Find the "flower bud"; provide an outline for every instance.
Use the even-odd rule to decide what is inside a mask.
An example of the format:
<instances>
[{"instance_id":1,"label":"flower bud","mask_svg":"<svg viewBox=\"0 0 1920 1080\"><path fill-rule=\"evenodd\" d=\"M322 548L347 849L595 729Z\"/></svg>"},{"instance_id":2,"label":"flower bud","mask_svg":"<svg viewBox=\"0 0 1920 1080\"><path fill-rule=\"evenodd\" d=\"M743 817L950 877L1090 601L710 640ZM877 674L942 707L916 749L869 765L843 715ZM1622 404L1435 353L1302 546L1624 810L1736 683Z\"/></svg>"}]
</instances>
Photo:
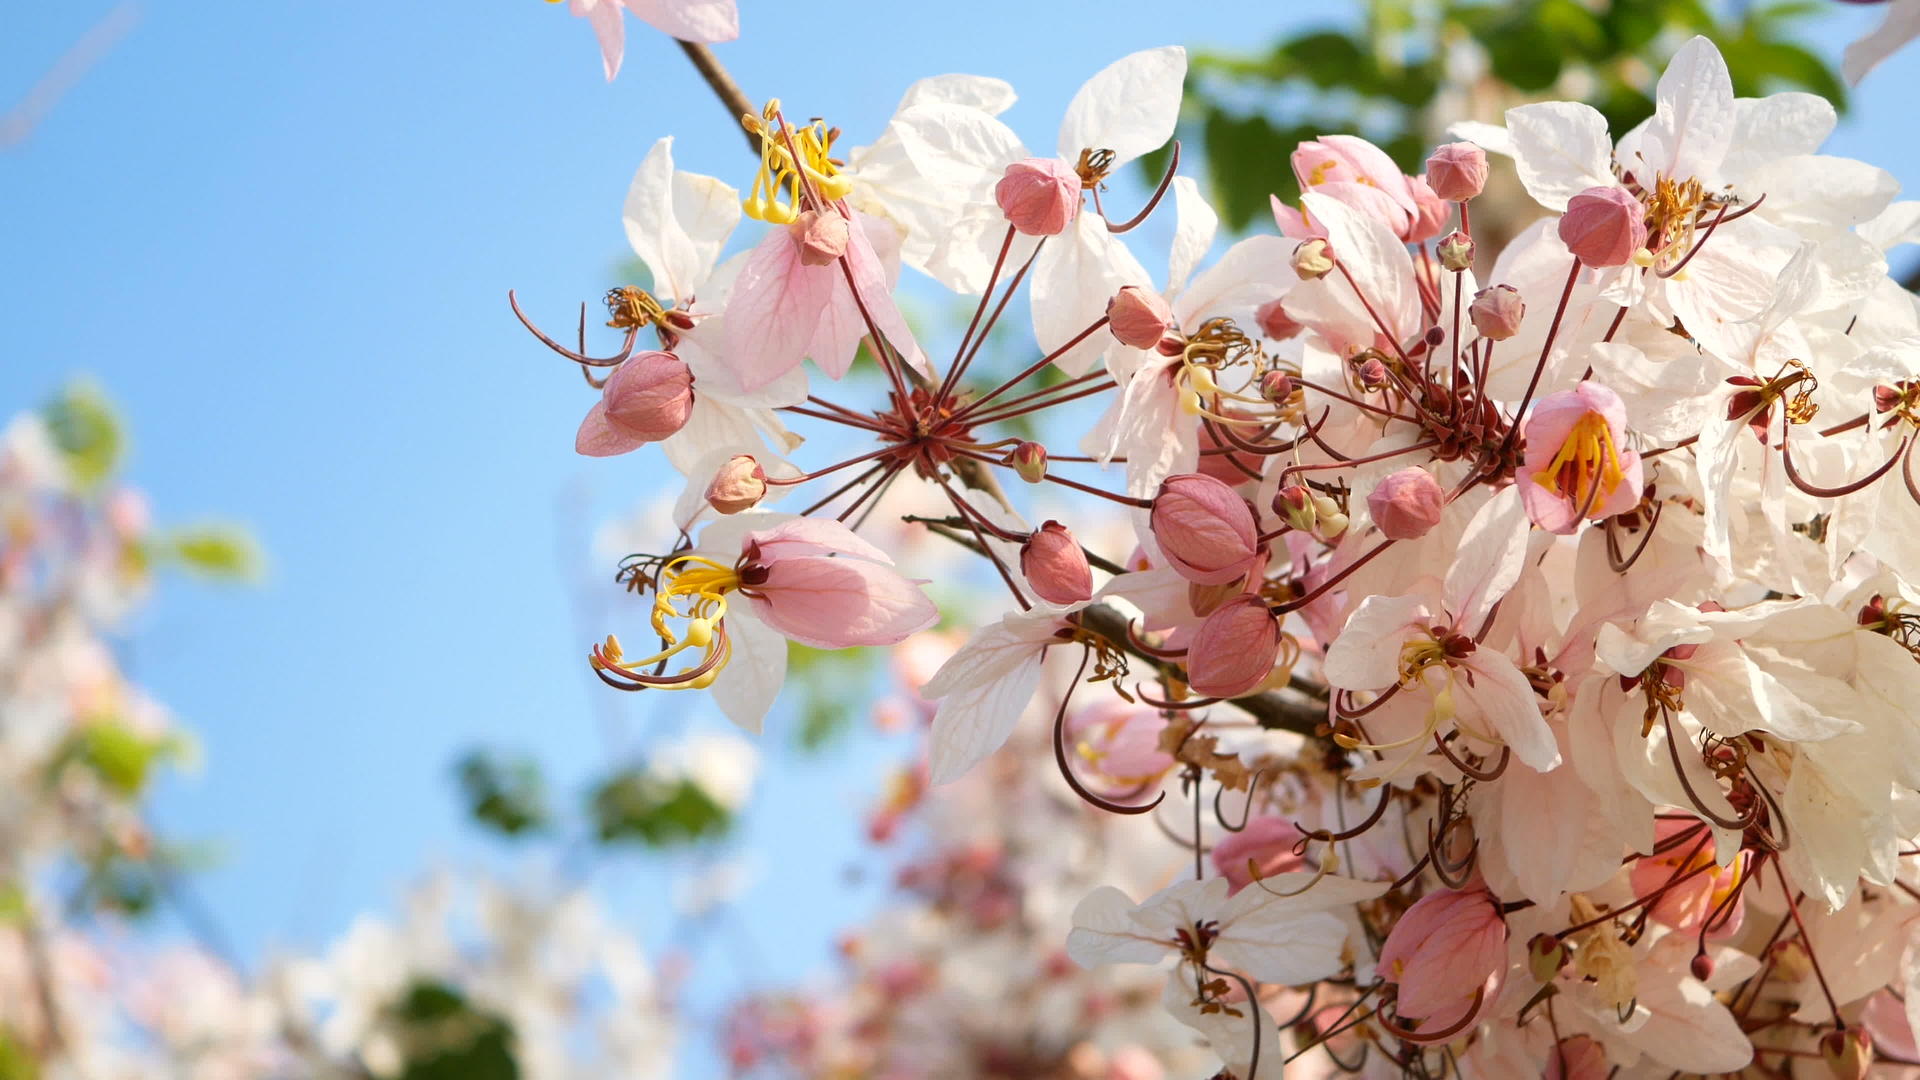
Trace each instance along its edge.
<instances>
[{"instance_id":1,"label":"flower bud","mask_svg":"<svg viewBox=\"0 0 1920 1080\"><path fill-rule=\"evenodd\" d=\"M1091 569L1083 550L1065 527L1056 521L1048 520L1039 529L1032 532L1020 551L1021 570L1038 596L1051 604L1068 605L1085 602L1092 597Z\"/></svg>"},{"instance_id":2,"label":"flower bud","mask_svg":"<svg viewBox=\"0 0 1920 1080\"><path fill-rule=\"evenodd\" d=\"M1150 509L1149 528L1172 569L1191 582L1204 585L1220 584L1240 580L1251 568L1258 555L1258 531L1252 507L1228 485L1215 478L1196 473L1172 476L1163 481Z\"/></svg>"},{"instance_id":3,"label":"flower bud","mask_svg":"<svg viewBox=\"0 0 1920 1080\"><path fill-rule=\"evenodd\" d=\"M850 240L849 222L837 212L808 210L803 212L787 227L798 249L800 262L808 266L822 266L830 264L841 257L846 251Z\"/></svg>"},{"instance_id":4,"label":"flower bud","mask_svg":"<svg viewBox=\"0 0 1920 1080\"><path fill-rule=\"evenodd\" d=\"M753 507L765 496L767 489L767 474L752 455L736 455L723 463L710 482L706 492L706 500L718 513L731 515Z\"/></svg>"},{"instance_id":5,"label":"flower bud","mask_svg":"<svg viewBox=\"0 0 1920 1080\"><path fill-rule=\"evenodd\" d=\"M1334 268L1334 255L1325 239L1308 239L1298 245L1292 254L1291 263L1296 275L1303 279L1315 279L1323 277Z\"/></svg>"},{"instance_id":6,"label":"flower bud","mask_svg":"<svg viewBox=\"0 0 1920 1080\"><path fill-rule=\"evenodd\" d=\"M1274 371L1265 374L1259 382L1259 393L1263 400L1272 404L1283 404L1290 399L1295 389L1293 381L1286 372Z\"/></svg>"},{"instance_id":7,"label":"flower bud","mask_svg":"<svg viewBox=\"0 0 1920 1080\"><path fill-rule=\"evenodd\" d=\"M1043 445L1035 442L1025 441L1016 445L1008 455L1007 462L1024 481L1034 484L1041 482L1048 472L1048 453Z\"/></svg>"},{"instance_id":8,"label":"flower bud","mask_svg":"<svg viewBox=\"0 0 1920 1080\"><path fill-rule=\"evenodd\" d=\"M1422 177L1406 177L1406 183L1417 209L1406 231L1401 238L1408 243L1419 243L1439 235L1451 215L1450 204L1438 196Z\"/></svg>"},{"instance_id":9,"label":"flower bud","mask_svg":"<svg viewBox=\"0 0 1920 1080\"><path fill-rule=\"evenodd\" d=\"M1010 224L1022 234L1044 236L1059 234L1073 221L1081 206L1081 179L1066 162L1056 158L1028 158L1009 165L995 188L995 199Z\"/></svg>"},{"instance_id":10,"label":"flower bud","mask_svg":"<svg viewBox=\"0 0 1920 1080\"><path fill-rule=\"evenodd\" d=\"M1317 511L1310 492L1303 485L1290 484L1277 490L1271 502L1272 511L1291 527L1300 531L1312 532L1316 524Z\"/></svg>"},{"instance_id":11,"label":"flower bud","mask_svg":"<svg viewBox=\"0 0 1920 1080\"><path fill-rule=\"evenodd\" d=\"M1437 1021L1435 1026L1450 1025L1464 1017L1479 990L1487 990L1486 1001L1491 1001L1498 976L1505 969L1507 928L1498 906L1485 889L1457 890L1441 889L1427 894L1401 915L1379 952L1378 968L1381 975L1397 985L1397 1011L1401 1017Z\"/></svg>"},{"instance_id":12,"label":"flower bud","mask_svg":"<svg viewBox=\"0 0 1920 1080\"><path fill-rule=\"evenodd\" d=\"M1834 1080L1865 1080L1875 1059L1869 1034L1864 1027L1857 1025L1846 1030L1836 1030L1825 1034L1819 1042L1821 1055Z\"/></svg>"},{"instance_id":13,"label":"flower bud","mask_svg":"<svg viewBox=\"0 0 1920 1080\"><path fill-rule=\"evenodd\" d=\"M1107 305L1108 326L1114 337L1123 344L1140 349L1150 349L1159 344L1173 320L1171 307L1159 293L1132 284L1120 289Z\"/></svg>"},{"instance_id":14,"label":"flower bud","mask_svg":"<svg viewBox=\"0 0 1920 1080\"><path fill-rule=\"evenodd\" d=\"M1500 284L1479 291L1469 307L1469 318L1481 336L1491 340L1505 340L1515 335L1520 327L1525 313L1525 304L1517 290L1508 285Z\"/></svg>"},{"instance_id":15,"label":"flower bud","mask_svg":"<svg viewBox=\"0 0 1920 1080\"><path fill-rule=\"evenodd\" d=\"M1479 195L1483 191L1489 169L1484 149L1474 144L1463 141L1441 145L1426 161L1426 180L1434 192L1442 199L1453 202L1465 201Z\"/></svg>"},{"instance_id":16,"label":"flower bud","mask_svg":"<svg viewBox=\"0 0 1920 1080\"><path fill-rule=\"evenodd\" d=\"M1547 983L1555 978L1568 959L1569 951L1560 939L1551 934L1541 933L1531 938L1528 944L1527 959L1530 974L1537 983Z\"/></svg>"},{"instance_id":17,"label":"flower bud","mask_svg":"<svg viewBox=\"0 0 1920 1080\"><path fill-rule=\"evenodd\" d=\"M1216 609L1202 622L1188 646L1187 664L1189 685L1197 692L1209 697L1230 698L1249 692L1261 684L1272 671L1281 646L1281 627L1263 599L1256 594L1244 593Z\"/></svg>"},{"instance_id":18,"label":"flower bud","mask_svg":"<svg viewBox=\"0 0 1920 1080\"><path fill-rule=\"evenodd\" d=\"M1690 963L1690 972L1694 978L1703 981L1711 978L1715 966L1712 957L1702 950L1696 953Z\"/></svg>"},{"instance_id":19,"label":"flower bud","mask_svg":"<svg viewBox=\"0 0 1920 1080\"><path fill-rule=\"evenodd\" d=\"M1302 328L1300 323L1291 318L1284 309L1284 297L1278 297L1263 304L1256 310L1255 319L1263 335L1268 338L1277 341L1287 340L1299 334Z\"/></svg>"},{"instance_id":20,"label":"flower bud","mask_svg":"<svg viewBox=\"0 0 1920 1080\"><path fill-rule=\"evenodd\" d=\"M1470 269L1474 258L1475 244L1470 237L1456 229L1443 237L1437 245L1437 253L1443 269L1456 273Z\"/></svg>"},{"instance_id":21,"label":"flower bud","mask_svg":"<svg viewBox=\"0 0 1920 1080\"><path fill-rule=\"evenodd\" d=\"M1573 254L1588 267L1609 267L1627 264L1648 241L1644 212L1640 202L1621 186L1603 186L1588 189L1572 197L1558 225L1559 236Z\"/></svg>"},{"instance_id":22,"label":"flower bud","mask_svg":"<svg viewBox=\"0 0 1920 1080\"><path fill-rule=\"evenodd\" d=\"M1369 391L1379 391L1387 382L1387 370L1383 361L1376 356L1368 359L1358 367L1357 378L1362 388Z\"/></svg>"},{"instance_id":23,"label":"flower bud","mask_svg":"<svg viewBox=\"0 0 1920 1080\"><path fill-rule=\"evenodd\" d=\"M588 413L576 436L576 452L589 456L610 456L627 452L643 444L662 440L678 432L685 424L693 408L693 377L685 364L670 353L653 351L638 353L620 365L606 381L601 401Z\"/></svg>"},{"instance_id":24,"label":"flower bud","mask_svg":"<svg viewBox=\"0 0 1920 1080\"><path fill-rule=\"evenodd\" d=\"M1229 881L1229 896L1248 886L1255 880L1302 869L1305 861L1296 850L1303 838L1301 831L1285 818L1270 815L1254 818L1239 832L1222 837L1213 847L1212 858L1221 875Z\"/></svg>"},{"instance_id":25,"label":"flower bud","mask_svg":"<svg viewBox=\"0 0 1920 1080\"><path fill-rule=\"evenodd\" d=\"M1543 1080L1605 1080L1614 1070L1600 1044L1589 1036L1575 1035L1559 1041L1548 1055L1546 1068L1542 1075Z\"/></svg>"},{"instance_id":26,"label":"flower bud","mask_svg":"<svg viewBox=\"0 0 1920 1080\"><path fill-rule=\"evenodd\" d=\"M1390 474L1381 481L1367 497L1368 508L1375 524L1386 537L1395 540L1413 540L1424 536L1440 522L1445 506L1445 496L1439 484L1427 470L1419 466L1410 466Z\"/></svg>"}]
</instances>

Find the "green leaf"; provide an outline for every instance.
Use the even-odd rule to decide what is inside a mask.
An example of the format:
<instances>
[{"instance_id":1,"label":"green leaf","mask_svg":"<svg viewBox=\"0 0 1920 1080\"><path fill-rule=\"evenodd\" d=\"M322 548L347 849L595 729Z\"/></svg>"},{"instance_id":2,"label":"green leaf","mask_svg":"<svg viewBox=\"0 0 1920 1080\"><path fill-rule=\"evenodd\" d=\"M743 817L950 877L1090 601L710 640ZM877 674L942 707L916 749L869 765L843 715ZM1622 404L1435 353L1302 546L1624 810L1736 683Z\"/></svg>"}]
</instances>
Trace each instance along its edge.
<instances>
[{"instance_id":1,"label":"green leaf","mask_svg":"<svg viewBox=\"0 0 1920 1080\"><path fill-rule=\"evenodd\" d=\"M1282 143L1268 119L1260 115L1237 117L1217 108L1210 108L1204 120L1203 132L1214 205L1230 229L1243 230L1270 207L1270 193L1294 186L1286 151L1274 152Z\"/></svg>"},{"instance_id":2,"label":"green leaf","mask_svg":"<svg viewBox=\"0 0 1920 1080\"><path fill-rule=\"evenodd\" d=\"M189 571L212 580L235 582L257 582L264 576L264 558L256 541L243 526L223 523L200 523L171 530L158 541L154 551L171 559Z\"/></svg>"},{"instance_id":3,"label":"green leaf","mask_svg":"<svg viewBox=\"0 0 1920 1080\"><path fill-rule=\"evenodd\" d=\"M128 800L137 797L145 788L154 764L170 756L181 747L176 740L167 736L151 737L139 732L112 716L95 717L75 734L71 757L88 767L115 793Z\"/></svg>"},{"instance_id":4,"label":"green leaf","mask_svg":"<svg viewBox=\"0 0 1920 1080\"><path fill-rule=\"evenodd\" d=\"M456 766L457 778L470 815L480 824L509 837L545 831L552 820L547 804L544 779L537 761L526 755L508 755L486 750L474 750L463 756Z\"/></svg>"},{"instance_id":5,"label":"green leaf","mask_svg":"<svg viewBox=\"0 0 1920 1080\"><path fill-rule=\"evenodd\" d=\"M0 1026L0 1080L38 1080L41 1075L39 1066L33 1054L10 1029Z\"/></svg>"},{"instance_id":6,"label":"green leaf","mask_svg":"<svg viewBox=\"0 0 1920 1080\"><path fill-rule=\"evenodd\" d=\"M652 848L679 846L714 838L725 833L732 825L732 815L692 780L661 778L635 766L617 773L590 792L589 810L599 841L606 845L636 843Z\"/></svg>"},{"instance_id":7,"label":"green leaf","mask_svg":"<svg viewBox=\"0 0 1920 1080\"><path fill-rule=\"evenodd\" d=\"M43 409L43 415L52 436L78 486L83 490L95 489L117 469L125 450L123 429L117 413L96 384L84 380L73 383Z\"/></svg>"},{"instance_id":8,"label":"green leaf","mask_svg":"<svg viewBox=\"0 0 1920 1080\"><path fill-rule=\"evenodd\" d=\"M386 1026L392 1030L406 1066L397 1080L517 1080L521 1073L514 1055L514 1033L506 1020L475 1007L458 989L436 980L422 979L413 983L399 1001L385 1010Z\"/></svg>"}]
</instances>

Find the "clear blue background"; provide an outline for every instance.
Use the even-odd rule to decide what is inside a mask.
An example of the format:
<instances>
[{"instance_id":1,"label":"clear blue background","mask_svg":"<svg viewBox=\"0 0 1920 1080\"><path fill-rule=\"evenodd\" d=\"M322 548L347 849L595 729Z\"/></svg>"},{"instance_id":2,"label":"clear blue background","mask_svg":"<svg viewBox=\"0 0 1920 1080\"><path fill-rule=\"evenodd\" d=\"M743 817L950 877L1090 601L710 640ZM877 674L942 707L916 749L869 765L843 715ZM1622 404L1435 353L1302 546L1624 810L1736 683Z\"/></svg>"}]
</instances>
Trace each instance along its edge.
<instances>
[{"instance_id":1,"label":"clear blue background","mask_svg":"<svg viewBox=\"0 0 1920 1080\"><path fill-rule=\"evenodd\" d=\"M272 556L265 587L233 592L169 584L138 630L137 676L205 738L206 771L162 791L155 818L175 835L216 840L223 859L199 887L244 954L326 943L361 909L389 907L421 867L501 860L498 847L465 828L448 779L452 755L478 742L536 750L564 797L647 734L653 716L591 683L582 656L594 633L624 625L606 612L608 570L588 548L593 526L659 489L666 467L655 454L589 462L571 453L572 431L591 399L574 372L533 344L510 318L503 295L513 285L537 316L563 327L574 302L600 294L625 251L618 210L632 172L655 137L674 133L679 165L745 185L751 173L738 131L671 42L631 19L626 69L607 85L588 24L544 3L150 3L129 34L66 95L24 143L0 154L0 408L9 413L40 403L77 372L94 374L124 411L135 439L129 473L166 521L214 513L250 522ZM825 115L867 143L911 80L954 70L1005 77L1023 94L1009 120L1034 147L1050 148L1060 112L1083 78L1126 51L1170 42L1246 48L1299 21L1268 2L1047 4L1021 0L899 5L742 0L744 40L718 50L754 100L778 94L800 115ZM855 818L902 747L864 738L818 759L794 760L782 740L742 839L761 870L737 928L756 958L732 973L755 984L785 981L828 964L832 931L873 903L879 881L854 888L843 871L863 853ZM1868 78L1830 151L1871 160L1920 188L1920 150L1909 136L1920 53L1908 51ZM19 99L110 3L12 3L0 41L0 109ZM628 866L606 875L604 893L656 945L669 924L662 872ZM1881 13L1838 5L1817 29L1829 57Z\"/></svg>"}]
</instances>

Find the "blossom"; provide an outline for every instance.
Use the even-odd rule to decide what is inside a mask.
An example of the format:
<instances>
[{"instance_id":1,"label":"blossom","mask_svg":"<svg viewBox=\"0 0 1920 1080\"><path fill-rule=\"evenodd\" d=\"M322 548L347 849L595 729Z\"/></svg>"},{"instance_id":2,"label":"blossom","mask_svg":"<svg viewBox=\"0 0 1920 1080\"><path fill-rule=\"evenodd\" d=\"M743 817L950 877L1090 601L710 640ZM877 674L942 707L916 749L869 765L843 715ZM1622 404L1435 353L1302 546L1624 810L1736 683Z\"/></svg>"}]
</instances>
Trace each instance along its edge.
<instances>
[{"instance_id":1,"label":"blossom","mask_svg":"<svg viewBox=\"0 0 1920 1080\"><path fill-rule=\"evenodd\" d=\"M624 53L625 35L623 8L663 32L685 41L703 43L730 41L739 36L736 0L567 0L570 13L590 20L601 48L606 79L612 81L620 69Z\"/></svg>"},{"instance_id":2,"label":"blossom","mask_svg":"<svg viewBox=\"0 0 1920 1080\"><path fill-rule=\"evenodd\" d=\"M595 651L595 669L611 682L669 689L712 687L716 701L734 722L755 733L785 674L784 638L823 649L896 644L937 622L938 612L914 582L893 571L891 558L837 522L787 515L743 513L706 527L695 550L662 559L651 624L665 647L656 655L628 660L615 639ZM699 659L670 674L652 675L649 668L695 649Z\"/></svg>"},{"instance_id":3,"label":"blossom","mask_svg":"<svg viewBox=\"0 0 1920 1080\"><path fill-rule=\"evenodd\" d=\"M1625 410L1617 394L1593 382L1581 382L1575 389L1542 397L1526 423L1526 456L1522 466L1521 494L1529 517L1538 526L1553 533L1571 533L1582 519L1600 520L1624 512L1639 503L1642 492L1641 457L1625 447Z\"/></svg>"},{"instance_id":4,"label":"blossom","mask_svg":"<svg viewBox=\"0 0 1920 1080\"><path fill-rule=\"evenodd\" d=\"M1452 1029L1458 1020L1476 1011L1497 986L1507 961L1507 928L1492 897L1484 890L1460 891L1443 888L1425 895L1400 917L1380 951L1378 963L1397 990L1395 1009L1400 1016L1429 1022L1423 1026Z\"/></svg>"}]
</instances>

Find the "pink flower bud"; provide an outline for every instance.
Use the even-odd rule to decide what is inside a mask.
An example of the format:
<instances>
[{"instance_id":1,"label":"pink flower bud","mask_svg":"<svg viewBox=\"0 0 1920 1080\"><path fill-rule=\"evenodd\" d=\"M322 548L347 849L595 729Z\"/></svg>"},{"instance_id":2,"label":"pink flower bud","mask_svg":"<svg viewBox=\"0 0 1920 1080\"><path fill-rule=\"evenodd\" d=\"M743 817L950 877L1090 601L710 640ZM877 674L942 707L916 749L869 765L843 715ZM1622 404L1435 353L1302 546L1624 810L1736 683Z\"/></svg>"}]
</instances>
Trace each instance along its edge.
<instances>
[{"instance_id":1,"label":"pink flower bud","mask_svg":"<svg viewBox=\"0 0 1920 1080\"><path fill-rule=\"evenodd\" d=\"M648 351L629 358L609 376L600 402L591 409L576 435L576 452L589 456L610 456L627 452L647 443L662 440L678 432L685 424L693 408L693 378L687 366L671 353Z\"/></svg>"},{"instance_id":2,"label":"pink flower bud","mask_svg":"<svg viewBox=\"0 0 1920 1080\"><path fill-rule=\"evenodd\" d=\"M1287 314L1284 308L1284 297L1279 297L1262 304L1256 311L1256 321L1263 335L1270 339L1278 341L1287 340L1297 335L1302 329L1302 325Z\"/></svg>"},{"instance_id":3,"label":"pink flower bud","mask_svg":"<svg viewBox=\"0 0 1920 1080\"><path fill-rule=\"evenodd\" d=\"M1295 851L1303 837L1300 831L1284 817L1262 816L1251 820L1240 832L1227 835L1215 844L1212 855L1216 868L1230 883L1229 896L1250 885L1254 880L1303 869L1304 859Z\"/></svg>"},{"instance_id":4,"label":"pink flower bud","mask_svg":"<svg viewBox=\"0 0 1920 1080\"><path fill-rule=\"evenodd\" d=\"M1121 288L1109 302L1106 310L1112 335L1123 344L1140 349L1149 349L1159 344L1173 320L1171 308L1161 295L1149 289L1131 285Z\"/></svg>"},{"instance_id":5,"label":"pink flower bud","mask_svg":"<svg viewBox=\"0 0 1920 1080\"><path fill-rule=\"evenodd\" d=\"M836 212L806 210L787 228L799 250L800 263L809 266L827 265L838 259L846 252L850 239L849 221Z\"/></svg>"},{"instance_id":6,"label":"pink flower bud","mask_svg":"<svg viewBox=\"0 0 1920 1080\"><path fill-rule=\"evenodd\" d=\"M1507 927L1496 904L1485 889L1462 891L1443 889L1428 894L1408 909L1394 926L1380 952L1377 971L1398 987L1396 1009L1401 1017L1432 1021L1435 1028L1450 1026L1465 1017L1477 992L1485 989L1487 1002L1494 998L1495 977L1505 968Z\"/></svg>"},{"instance_id":7,"label":"pink flower bud","mask_svg":"<svg viewBox=\"0 0 1920 1080\"><path fill-rule=\"evenodd\" d=\"M1440 522L1445 506L1445 495L1437 481L1427 470L1419 466L1409 466L1386 476L1367 497L1368 508L1375 524L1386 537L1395 540L1413 540L1424 536Z\"/></svg>"},{"instance_id":8,"label":"pink flower bud","mask_svg":"<svg viewBox=\"0 0 1920 1080\"><path fill-rule=\"evenodd\" d=\"M1445 200L1455 202L1464 201L1479 195L1483 190L1489 171L1487 159L1482 148L1472 143L1456 142L1439 146L1426 162L1426 180L1436 195Z\"/></svg>"},{"instance_id":9,"label":"pink flower bud","mask_svg":"<svg viewBox=\"0 0 1920 1080\"><path fill-rule=\"evenodd\" d=\"M1148 521L1154 537L1173 569L1189 581L1205 585L1231 582L1247 574L1258 554L1258 531L1252 507L1226 483L1198 473L1172 476L1163 482L1152 504Z\"/></svg>"},{"instance_id":10,"label":"pink flower bud","mask_svg":"<svg viewBox=\"0 0 1920 1080\"><path fill-rule=\"evenodd\" d=\"M1628 192L1619 186L1603 186L1588 189L1572 197L1558 227L1559 235L1570 251L1585 265L1592 267L1608 267L1626 264L1648 242L1643 206Z\"/></svg>"},{"instance_id":11,"label":"pink flower bud","mask_svg":"<svg viewBox=\"0 0 1920 1080\"><path fill-rule=\"evenodd\" d=\"M1610 1075L1612 1068L1601 1045L1589 1036L1575 1035L1558 1042L1548 1055L1546 1067L1542 1075L1543 1080L1603 1080Z\"/></svg>"},{"instance_id":12,"label":"pink flower bud","mask_svg":"<svg viewBox=\"0 0 1920 1080\"><path fill-rule=\"evenodd\" d=\"M1471 268L1475 252L1475 243L1470 237L1456 229L1441 239L1436 248L1439 260L1443 268L1451 272L1460 272Z\"/></svg>"},{"instance_id":13,"label":"pink flower bud","mask_svg":"<svg viewBox=\"0 0 1920 1080\"><path fill-rule=\"evenodd\" d=\"M1043 236L1060 234L1074 219L1081 205L1081 179L1066 162L1056 158L1029 158L1009 165L995 188L995 200L1011 225L1022 234Z\"/></svg>"},{"instance_id":14,"label":"pink flower bud","mask_svg":"<svg viewBox=\"0 0 1920 1080\"><path fill-rule=\"evenodd\" d=\"M1479 291L1469 307L1469 318L1480 335L1491 340L1505 340L1515 335L1520 327L1525 313L1525 304L1517 290L1508 285L1500 284Z\"/></svg>"},{"instance_id":15,"label":"pink flower bud","mask_svg":"<svg viewBox=\"0 0 1920 1080\"><path fill-rule=\"evenodd\" d=\"M1316 238L1304 241L1295 248L1291 258L1291 264L1297 276L1303 279L1315 279L1323 277L1334 268L1334 254L1325 240Z\"/></svg>"},{"instance_id":16,"label":"pink flower bud","mask_svg":"<svg viewBox=\"0 0 1920 1080\"><path fill-rule=\"evenodd\" d=\"M1259 391L1263 400L1273 404L1282 404L1290 399L1295 389L1294 383L1286 372L1272 371L1263 376L1259 385Z\"/></svg>"},{"instance_id":17,"label":"pink flower bud","mask_svg":"<svg viewBox=\"0 0 1920 1080\"><path fill-rule=\"evenodd\" d=\"M1035 484L1041 482L1047 474L1048 466L1048 453L1044 446L1035 442L1025 441L1016 445L1008 455L1007 462L1024 481Z\"/></svg>"},{"instance_id":18,"label":"pink flower bud","mask_svg":"<svg viewBox=\"0 0 1920 1080\"><path fill-rule=\"evenodd\" d=\"M1091 569L1084 552L1066 528L1057 521L1049 520L1031 534L1020 550L1020 567L1036 594L1049 603L1067 605L1085 602L1092 597Z\"/></svg>"},{"instance_id":19,"label":"pink flower bud","mask_svg":"<svg viewBox=\"0 0 1920 1080\"><path fill-rule=\"evenodd\" d=\"M765 496L767 490L766 473L752 455L736 455L729 459L717 470L706 491L706 500L718 513L731 515L753 507Z\"/></svg>"},{"instance_id":20,"label":"pink flower bud","mask_svg":"<svg viewBox=\"0 0 1920 1080\"><path fill-rule=\"evenodd\" d=\"M1190 643L1187 659L1188 681L1195 691L1208 697L1231 698L1252 691L1272 673L1282 643L1279 621L1270 611L1265 600L1254 594L1244 594L1214 610L1200 625Z\"/></svg>"},{"instance_id":21,"label":"pink flower bud","mask_svg":"<svg viewBox=\"0 0 1920 1080\"><path fill-rule=\"evenodd\" d=\"M1387 383L1387 370L1383 361L1376 356L1368 359L1358 367L1357 377L1361 387L1369 391L1377 391Z\"/></svg>"},{"instance_id":22,"label":"pink flower bud","mask_svg":"<svg viewBox=\"0 0 1920 1080\"><path fill-rule=\"evenodd\" d=\"M1317 509L1308 489L1298 484L1290 484L1277 490L1271 502L1272 511L1291 527L1300 531L1312 532L1315 527Z\"/></svg>"},{"instance_id":23,"label":"pink flower bud","mask_svg":"<svg viewBox=\"0 0 1920 1080\"><path fill-rule=\"evenodd\" d=\"M1451 207L1448 202L1440 198L1422 177L1407 177L1406 183L1417 209L1407 230L1401 238L1408 243L1419 243L1438 235L1445 226L1451 215Z\"/></svg>"}]
</instances>

